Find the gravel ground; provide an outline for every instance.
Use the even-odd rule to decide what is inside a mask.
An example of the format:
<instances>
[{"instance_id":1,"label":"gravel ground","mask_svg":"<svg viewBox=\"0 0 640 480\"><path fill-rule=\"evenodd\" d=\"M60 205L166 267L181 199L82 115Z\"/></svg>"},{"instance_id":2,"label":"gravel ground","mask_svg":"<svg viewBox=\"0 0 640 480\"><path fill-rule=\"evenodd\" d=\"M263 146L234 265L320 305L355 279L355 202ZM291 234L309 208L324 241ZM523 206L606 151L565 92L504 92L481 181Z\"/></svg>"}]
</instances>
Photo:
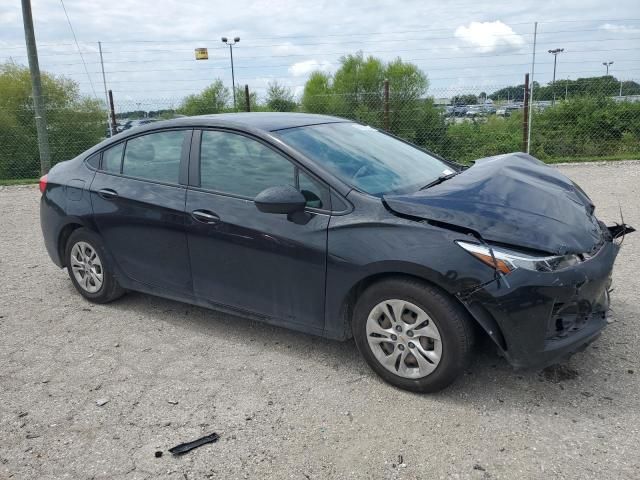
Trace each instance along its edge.
<instances>
[{"instance_id":1,"label":"gravel ground","mask_svg":"<svg viewBox=\"0 0 640 480\"><path fill-rule=\"evenodd\" d=\"M37 187L0 187L0 478L128 478L290 478L299 480L325 478L640 478L640 369L637 352L639 341L637 293L640 289L640 234L629 235L618 259L612 297L613 321L598 340L552 375L534 371L516 372L493 353L483 353L461 380L439 395L418 395L400 391L381 382L361 360L353 343L337 343L134 292L111 305L97 306L84 301L74 290L65 272L56 268L46 255L39 228ZM597 205L600 218L608 222L619 220L618 205L622 204L627 222L640 227L640 162L619 162L607 164L565 165L558 167L585 188ZM222 439L177 458L167 453L168 447L217 431Z\"/></svg>"}]
</instances>

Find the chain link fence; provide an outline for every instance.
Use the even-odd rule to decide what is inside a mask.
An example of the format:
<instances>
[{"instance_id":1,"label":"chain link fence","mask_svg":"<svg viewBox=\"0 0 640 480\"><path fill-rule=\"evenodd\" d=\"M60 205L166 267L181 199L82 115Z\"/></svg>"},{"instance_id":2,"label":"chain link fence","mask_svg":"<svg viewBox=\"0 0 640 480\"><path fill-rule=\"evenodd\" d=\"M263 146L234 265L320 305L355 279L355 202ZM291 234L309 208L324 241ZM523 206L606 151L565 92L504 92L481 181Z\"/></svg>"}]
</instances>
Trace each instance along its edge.
<instances>
[{"instance_id":1,"label":"chain link fence","mask_svg":"<svg viewBox=\"0 0 640 480\"><path fill-rule=\"evenodd\" d=\"M467 163L480 157L523 150L523 87L454 87L443 89L430 89L427 97L416 97L390 84L387 97L384 88L341 94L302 95L299 100L290 97L281 99L264 99L252 92L249 96L249 108L253 111L280 111L328 114L355 120L382 129L454 161ZM559 82L552 91L542 86L539 97L533 92L530 154L548 162L640 158L640 95L625 94L622 82L619 91L573 90ZM78 98L62 105L47 101L47 120L52 164L72 158L110 135L107 111L103 103ZM40 174L40 164L33 107L28 101L11 109L4 108L0 98L0 181L38 178ZM245 89L238 89L237 108L232 108L229 99L206 99L190 96L188 107L185 99L115 99L116 128L119 132L151 122L192 114L220 113L247 110Z\"/></svg>"}]
</instances>

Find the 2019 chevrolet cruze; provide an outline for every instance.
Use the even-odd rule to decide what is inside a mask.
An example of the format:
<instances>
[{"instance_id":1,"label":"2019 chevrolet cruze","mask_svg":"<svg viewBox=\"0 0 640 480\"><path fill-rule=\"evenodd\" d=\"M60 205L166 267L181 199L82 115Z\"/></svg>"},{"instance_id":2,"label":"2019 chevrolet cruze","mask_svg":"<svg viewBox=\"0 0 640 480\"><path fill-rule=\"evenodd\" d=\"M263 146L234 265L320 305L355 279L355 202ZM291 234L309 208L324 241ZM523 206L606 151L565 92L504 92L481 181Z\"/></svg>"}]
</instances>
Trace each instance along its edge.
<instances>
[{"instance_id":1,"label":"2019 chevrolet cruze","mask_svg":"<svg viewBox=\"0 0 640 480\"><path fill-rule=\"evenodd\" d=\"M126 131L55 167L41 181L41 222L46 248L55 264L66 269L77 291L90 301L105 303L133 290L191 303L338 340L353 339L370 367L393 386L426 393L444 388L460 374L471 355L475 335L484 332L514 367L540 366L558 360L594 340L606 324L611 273L619 247L615 239L634 229L623 225L607 227L594 216L594 206L585 193L568 178L529 155L518 153L481 159L467 169L373 128L336 117L303 114L249 113L180 118Z\"/></svg>"}]
</instances>

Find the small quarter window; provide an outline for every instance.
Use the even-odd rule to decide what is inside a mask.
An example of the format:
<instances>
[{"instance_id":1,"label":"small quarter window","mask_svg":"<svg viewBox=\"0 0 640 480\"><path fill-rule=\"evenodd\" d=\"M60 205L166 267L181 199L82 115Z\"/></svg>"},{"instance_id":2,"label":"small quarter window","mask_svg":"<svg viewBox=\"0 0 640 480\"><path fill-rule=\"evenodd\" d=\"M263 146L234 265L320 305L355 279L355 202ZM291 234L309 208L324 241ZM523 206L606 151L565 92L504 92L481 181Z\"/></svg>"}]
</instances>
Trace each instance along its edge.
<instances>
[{"instance_id":1,"label":"small quarter window","mask_svg":"<svg viewBox=\"0 0 640 480\"><path fill-rule=\"evenodd\" d=\"M90 166L91 168L98 169L100 165L100 153L97 153L92 155L86 159L86 164Z\"/></svg>"},{"instance_id":2,"label":"small quarter window","mask_svg":"<svg viewBox=\"0 0 640 480\"><path fill-rule=\"evenodd\" d=\"M302 171L299 171L299 189L305 198L307 207L330 210L329 192L327 188L319 182L312 178Z\"/></svg>"},{"instance_id":3,"label":"small quarter window","mask_svg":"<svg viewBox=\"0 0 640 480\"><path fill-rule=\"evenodd\" d=\"M120 143L104 151L102 155L102 170L112 173L120 173L121 169L122 158L122 154L124 149L124 144Z\"/></svg>"}]
</instances>

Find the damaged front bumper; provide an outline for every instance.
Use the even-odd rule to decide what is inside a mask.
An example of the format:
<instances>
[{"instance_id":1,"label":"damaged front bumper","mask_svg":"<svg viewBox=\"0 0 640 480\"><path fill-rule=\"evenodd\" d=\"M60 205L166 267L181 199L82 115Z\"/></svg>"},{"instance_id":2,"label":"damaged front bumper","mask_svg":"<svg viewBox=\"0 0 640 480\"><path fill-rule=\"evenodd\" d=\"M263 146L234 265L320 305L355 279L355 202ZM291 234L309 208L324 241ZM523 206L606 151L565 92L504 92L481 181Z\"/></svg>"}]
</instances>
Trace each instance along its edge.
<instances>
[{"instance_id":1,"label":"damaged front bumper","mask_svg":"<svg viewBox=\"0 0 640 480\"><path fill-rule=\"evenodd\" d=\"M470 293L458 295L462 302L495 342L508 361L516 368L542 367L556 362L585 347L597 338L607 323L606 318L609 307L609 290L614 262L620 247L614 240L620 233L611 229L609 237L595 255L577 265L554 272L537 272L518 268L507 276L508 282L498 279ZM634 230L629 227L623 234Z\"/></svg>"}]
</instances>

